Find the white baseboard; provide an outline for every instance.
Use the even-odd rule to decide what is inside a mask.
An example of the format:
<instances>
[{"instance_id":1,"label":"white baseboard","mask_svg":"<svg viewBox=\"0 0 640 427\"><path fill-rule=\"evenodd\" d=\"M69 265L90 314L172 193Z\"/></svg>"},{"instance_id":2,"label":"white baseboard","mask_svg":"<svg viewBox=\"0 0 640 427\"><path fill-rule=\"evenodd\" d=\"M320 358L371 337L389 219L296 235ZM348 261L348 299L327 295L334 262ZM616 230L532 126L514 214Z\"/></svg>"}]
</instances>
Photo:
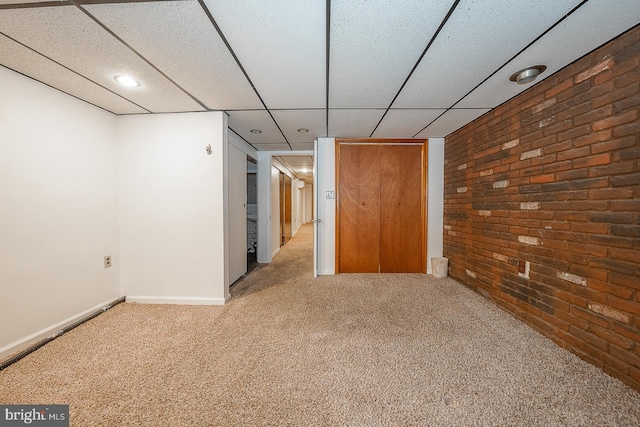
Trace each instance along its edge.
<instances>
[{"instance_id":1,"label":"white baseboard","mask_svg":"<svg viewBox=\"0 0 640 427\"><path fill-rule=\"evenodd\" d=\"M335 269L325 269L327 270L323 270L318 273L320 275L335 275Z\"/></svg>"},{"instance_id":2,"label":"white baseboard","mask_svg":"<svg viewBox=\"0 0 640 427\"><path fill-rule=\"evenodd\" d=\"M228 295L224 298L212 298L190 297L175 297L153 296L126 296L126 303L154 304L163 304L186 305L223 305L230 300L230 295Z\"/></svg>"},{"instance_id":3,"label":"white baseboard","mask_svg":"<svg viewBox=\"0 0 640 427\"><path fill-rule=\"evenodd\" d=\"M280 247L276 249L272 254L272 258L276 256L280 251Z\"/></svg>"},{"instance_id":4,"label":"white baseboard","mask_svg":"<svg viewBox=\"0 0 640 427\"><path fill-rule=\"evenodd\" d=\"M26 348L56 334L60 330L97 311L104 307L112 304L122 297L117 298L111 299L68 318L51 326L41 330L22 339L0 348L0 360L26 349Z\"/></svg>"}]
</instances>

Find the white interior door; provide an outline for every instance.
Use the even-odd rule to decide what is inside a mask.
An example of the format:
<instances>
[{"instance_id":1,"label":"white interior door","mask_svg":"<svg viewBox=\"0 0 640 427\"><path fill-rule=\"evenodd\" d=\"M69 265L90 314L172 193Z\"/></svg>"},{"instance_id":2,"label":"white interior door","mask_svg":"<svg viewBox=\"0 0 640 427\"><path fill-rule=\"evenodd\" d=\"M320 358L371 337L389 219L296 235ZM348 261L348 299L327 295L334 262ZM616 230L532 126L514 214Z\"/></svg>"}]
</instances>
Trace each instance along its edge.
<instances>
[{"instance_id":1,"label":"white interior door","mask_svg":"<svg viewBox=\"0 0 640 427\"><path fill-rule=\"evenodd\" d=\"M247 191L247 155L232 145L230 143L229 148L229 191L228 198L229 202L228 209L229 239L229 283L233 283L247 272L247 217L246 213Z\"/></svg>"}]
</instances>

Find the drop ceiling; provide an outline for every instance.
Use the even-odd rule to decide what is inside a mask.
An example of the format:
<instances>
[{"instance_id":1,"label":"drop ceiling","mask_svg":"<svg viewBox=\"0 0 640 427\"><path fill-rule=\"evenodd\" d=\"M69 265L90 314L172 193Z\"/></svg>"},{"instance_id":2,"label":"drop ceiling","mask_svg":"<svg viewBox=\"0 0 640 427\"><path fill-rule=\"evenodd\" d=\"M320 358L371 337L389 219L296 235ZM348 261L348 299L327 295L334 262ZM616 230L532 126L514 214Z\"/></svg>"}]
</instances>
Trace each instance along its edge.
<instances>
[{"instance_id":1,"label":"drop ceiling","mask_svg":"<svg viewBox=\"0 0 640 427\"><path fill-rule=\"evenodd\" d=\"M310 150L316 137L348 137L413 138L444 137L531 86L509 82L509 76L523 68L544 63L548 68L536 83L640 23L640 0L540 0L533 2L506 0L154 0L126 1L110 0L0 0L0 64L117 115L177 112L226 111L232 131L259 150ZM140 87L124 88L114 80L114 75L130 74L140 82ZM298 163L310 161L305 156L281 161ZM308 165L288 164L294 170Z\"/></svg>"}]
</instances>

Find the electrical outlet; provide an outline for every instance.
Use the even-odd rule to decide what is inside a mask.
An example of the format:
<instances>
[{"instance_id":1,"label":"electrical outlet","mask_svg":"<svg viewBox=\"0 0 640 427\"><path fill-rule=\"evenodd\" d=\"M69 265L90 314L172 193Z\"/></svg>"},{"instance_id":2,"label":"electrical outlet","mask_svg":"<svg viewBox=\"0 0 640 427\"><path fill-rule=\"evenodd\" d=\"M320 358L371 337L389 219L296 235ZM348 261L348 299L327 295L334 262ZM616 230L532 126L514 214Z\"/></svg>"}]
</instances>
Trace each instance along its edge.
<instances>
[{"instance_id":1,"label":"electrical outlet","mask_svg":"<svg viewBox=\"0 0 640 427\"><path fill-rule=\"evenodd\" d=\"M111 256L109 255L104 257L104 268L108 268L111 267L112 263Z\"/></svg>"},{"instance_id":2,"label":"electrical outlet","mask_svg":"<svg viewBox=\"0 0 640 427\"><path fill-rule=\"evenodd\" d=\"M525 278L529 279L530 277L530 262L528 261L518 260L518 275Z\"/></svg>"}]
</instances>

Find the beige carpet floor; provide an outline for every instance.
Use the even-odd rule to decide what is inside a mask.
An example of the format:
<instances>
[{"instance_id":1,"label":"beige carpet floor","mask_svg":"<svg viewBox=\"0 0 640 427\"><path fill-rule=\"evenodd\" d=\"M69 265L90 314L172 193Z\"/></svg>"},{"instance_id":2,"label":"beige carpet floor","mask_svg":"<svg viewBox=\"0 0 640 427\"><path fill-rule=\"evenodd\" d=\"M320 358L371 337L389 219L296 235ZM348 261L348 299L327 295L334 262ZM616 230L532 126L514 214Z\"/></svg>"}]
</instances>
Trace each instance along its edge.
<instances>
[{"instance_id":1,"label":"beige carpet floor","mask_svg":"<svg viewBox=\"0 0 640 427\"><path fill-rule=\"evenodd\" d=\"M77 426L574 426L640 426L640 394L560 348L497 307L451 279L437 279L421 274L312 276L311 227L305 225L270 264L259 267L232 288L233 299L224 307L121 304L66 334L0 373L0 403L43 404L71 404L71 424Z\"/></svg>"}]
</instances>

